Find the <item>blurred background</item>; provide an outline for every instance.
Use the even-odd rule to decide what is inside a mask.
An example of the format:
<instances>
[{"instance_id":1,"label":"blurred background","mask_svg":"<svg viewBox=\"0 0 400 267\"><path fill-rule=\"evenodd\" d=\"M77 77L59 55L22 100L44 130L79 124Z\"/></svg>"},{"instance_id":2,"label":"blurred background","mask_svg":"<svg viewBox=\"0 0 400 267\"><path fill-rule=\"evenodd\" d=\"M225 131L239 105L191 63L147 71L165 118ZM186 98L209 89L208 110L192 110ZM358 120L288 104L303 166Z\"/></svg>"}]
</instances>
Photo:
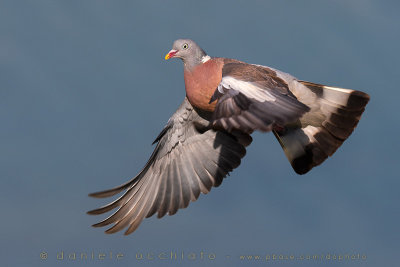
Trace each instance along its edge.
<instances>
[{"instance_id":1,"label":"blurred background","mask_svg":"<svg viewBox=\"0 0 400 267\"><path fill-rule=\"evenodd\" d=\"M238 266L242 265L317 266L324 264L331 266L394 266L399 260L399 176L396 171L399 164L399 137L398 98L400 27L399 2L378 0L298 1L160 1L46 0L26 1L3 0L0 5L0 203L2 217L0 224L0 259L2 266L129 266ZM89 226L105 216L89 216L84 213L109 201L88 198L87 193L110 188L123 183L136 174L144 165L154 148L151 144L185 96L182 68L180 60L165 61L163 57L171 48L173 41L179 38L192 38L210 55L233 58L252 63L266 65L285 71L303 80L364 91L370 94L371 100L355 132L329 160L302 177L295 174L273 135L256 133L241 166L226 179L221 186L171 217L146 219L135 233L126 237L121 234L107 235ZM299 258L316 255L347 255L360 254L359 260L309 260ZM150 253L150 257L165 253L169 258L172 251L179 259L136 259L137 255ZM297 260L266 261L267 255L295 255ZM239 259L244 255L260 255L262 260ZM88 253L89 260L80 259L80 253ZM195 253L196 259L188 260L189 253ZM97 259L101 253L107 254L106 259ZM118 252L124 255L122 259L115 259Z\"/></svg>"}]
</instances>

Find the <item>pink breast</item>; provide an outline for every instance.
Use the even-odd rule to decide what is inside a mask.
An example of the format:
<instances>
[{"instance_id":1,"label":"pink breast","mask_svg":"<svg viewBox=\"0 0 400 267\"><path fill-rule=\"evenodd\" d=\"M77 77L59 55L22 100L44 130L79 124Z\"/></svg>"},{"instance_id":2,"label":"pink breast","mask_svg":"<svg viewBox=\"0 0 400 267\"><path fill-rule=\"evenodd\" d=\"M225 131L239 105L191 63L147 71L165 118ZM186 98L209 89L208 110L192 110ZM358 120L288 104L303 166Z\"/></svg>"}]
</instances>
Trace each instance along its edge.
<instances>
[{"instance_id":1,"label":"pink breast","mask_svg":"<svg viewBox=\"0 0 400 267\"><path fill-rule=\"evenodd\" d=\"M216 102L209 104L211 98L218 86L222 78L222 68L223 64L222 60L216 58L208 61L195 67L192 71L185 71L184 73L186 92L187 97L190 103L194 106L203 110L212 111L215 109Z\"/></svg>"}]
</instances>

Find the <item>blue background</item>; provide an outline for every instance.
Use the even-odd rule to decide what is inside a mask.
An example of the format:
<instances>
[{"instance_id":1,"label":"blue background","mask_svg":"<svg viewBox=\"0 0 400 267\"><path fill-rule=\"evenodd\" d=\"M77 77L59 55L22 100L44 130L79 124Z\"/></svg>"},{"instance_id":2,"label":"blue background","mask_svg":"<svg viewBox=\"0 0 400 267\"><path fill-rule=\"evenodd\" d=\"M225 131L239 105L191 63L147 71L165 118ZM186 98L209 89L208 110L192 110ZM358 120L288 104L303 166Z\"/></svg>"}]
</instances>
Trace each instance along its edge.
<instances>
[{"instance_id":1,"label":"blue background","mask_svg":"<svg viewBox=\"0 0 400 267\"><path fill-rule=\"evenodd\" d=\"M238 256L249 254L267 255L360 254L368 256L366 260L350 261L325 261L332 266L394 266L399 260L399 194L400 180L397 173L399 162L399 137L398 98L400 22L398 1L359 0L327 1L160 1L103 1L99 0L39 1L7 1L0 3L0 208L0 253L2 266L84 266L89 265L112 266L192 265L233 266L243 264L254 266L267 265L266 261L241 261ZM371 100L356 131L330 159L303 177L294 173L272 134L254 134L254 141L241 165L221 186L172 217L146 219L135 233L127 237L121 234L109 235L89 226L103 218L88 216L85 212L109 201L88 198L87 194L119 185L137 173L147 160L153 149L151 143L184 98L182 64L178 60L164 61L163 57L171 48L173 40L184 37L196 40L209 55L227 57L278 68L304 80L365 91L371 95ZM215 253L216 260L135 260L136 253L172 252ZM123 260L67 260L66 255L73 253L124 253ZM270 261L268 265L284 266L288 265L319 266L321 261ZM48 252L48 259L40 260L40 252ZM56 260L56 254L65 252L64 260Z\"/></svg>"}]
</instances>

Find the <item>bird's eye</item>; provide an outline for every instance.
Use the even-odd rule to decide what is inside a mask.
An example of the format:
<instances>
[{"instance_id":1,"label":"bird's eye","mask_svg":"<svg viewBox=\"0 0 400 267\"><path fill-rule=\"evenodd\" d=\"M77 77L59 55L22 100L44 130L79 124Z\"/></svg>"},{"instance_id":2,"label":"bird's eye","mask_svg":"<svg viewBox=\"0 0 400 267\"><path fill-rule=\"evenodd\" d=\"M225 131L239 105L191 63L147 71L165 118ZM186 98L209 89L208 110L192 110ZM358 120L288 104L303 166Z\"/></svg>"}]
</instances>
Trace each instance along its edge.
<instances>
[{"instance_id":1,"label":"bird's eye","mask_svg":"<svg viewBox=\"0 0 400 267\"><path fill-rule=\"evenodd\" d=\"M187 49L189 47L187 43L183 44L182 47L183 49Z\"/></svg>"}]
</instances>

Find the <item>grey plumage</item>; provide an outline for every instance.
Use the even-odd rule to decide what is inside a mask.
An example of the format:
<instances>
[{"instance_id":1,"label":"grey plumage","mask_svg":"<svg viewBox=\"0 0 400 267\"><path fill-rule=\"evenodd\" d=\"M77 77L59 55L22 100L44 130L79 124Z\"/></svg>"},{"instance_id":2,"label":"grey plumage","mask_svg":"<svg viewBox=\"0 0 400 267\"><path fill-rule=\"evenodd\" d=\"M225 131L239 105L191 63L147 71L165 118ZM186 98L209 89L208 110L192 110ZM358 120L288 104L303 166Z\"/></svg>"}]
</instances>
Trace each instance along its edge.
<instances>
[{"instance_id":1,"label":"grey plumage","mask_svg":"<svg viewBox=\"0 0 400 267\"><path fill-rule=\"evenodd\" d=\"M277 71L278 76L284 79L288 84L289 88L299 101L306 104L311 108L310 111L296 121L283 127L273 130L274 134L280 143L288 159L296 173L301 174L305 174L314 167L319 165L335 152L350 135L354 131L369 100L369 95L359 91L328 86L298 80L292 76L283 72Z\"/></svg>"},{"instance_id":2,"label":"grey plumage","mask_svg":"<svg viewBox=\"0 0 400 267\"><path fill-rule=\"evenodd\" d=\"M158 142L154 151L143 170L129 182L113 189L91 194L89 196L102 198L114 195L126 189L123 195L113 202L103 207L87 212L91 214L101 214L113 209L118 208L111 216L93 226L98 227L114 224L106 233L113 233L129 226L125 234L129 234L135 230L143 219L157 213L159 218L166 214L173 215L180 209L188 206L190 201L195 201L201 193L206 194L214 187L219 186L226 175L239 165L246 152L244 147L251 143L251 137L243 133L229 133L207 128L209 118L200 116L186 98L180 107L168 122L161 135L157 137Z\"/></svg>"},{"instance_id":3,"label":"grey plumage","mask_svg":"<svg viewBox=\"0 0 400 267\"><path fill-rule=\"evenodd\" d=\"M143 219L156 214L159 219L166 214L173 215L180 209L187 207L191 201L197 200L201 193L206 194L214 187L220 186L225 176L239 165L246 152L246 148L252 141L250 134L256 130L265 132L272 131L282 147L289 161L296 173L303 174L320 164L333 154L350 135L356 127L369 100L369 95L359 91L327 86L299 80L289 74L264 66L249 64L232 59L210 58L194 41L181 39L174 42L173 49L166 55L166 59L173 57L181 58L184 63L184 72L187 97L155 140L156 147L142 171L127 183L112 189L89 195L100 198L112 196L124 191L120 197L107 205L88 212L90 214L101 214L116 209L115 213L93 226L98 227L112 225L105 233L114 233L127 227L125 235L135 231Z\"/></svg>"}]
</instances>

